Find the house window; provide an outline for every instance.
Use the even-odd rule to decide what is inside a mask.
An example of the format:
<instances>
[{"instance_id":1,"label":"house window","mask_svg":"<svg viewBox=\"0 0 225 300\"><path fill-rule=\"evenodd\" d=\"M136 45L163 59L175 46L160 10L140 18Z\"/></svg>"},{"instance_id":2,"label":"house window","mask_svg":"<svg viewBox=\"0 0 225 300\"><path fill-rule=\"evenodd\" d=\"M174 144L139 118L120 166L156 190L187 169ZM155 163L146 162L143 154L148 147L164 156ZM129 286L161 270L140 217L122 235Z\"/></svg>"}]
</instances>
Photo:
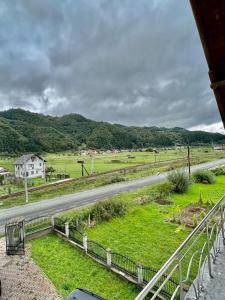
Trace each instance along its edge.
<instances>
[{"instance_id":1,"label":"house window","mask_svg":"<svg viewBox=\"0 0 225 300\"><path fill-rule=\"evenodd\" d=\"M35 174L34 173L34 171L31 171L31 175Z\"/></svg>"},{"instance_id":2,"label":"house window","mask_svg":"<svg viewBox=\"0 0 225 300\"><path fill-rule=\"evenodd\" d=\"M42 166L42 163L40 163L40 166Z\"/></svg>"}]
</instances>

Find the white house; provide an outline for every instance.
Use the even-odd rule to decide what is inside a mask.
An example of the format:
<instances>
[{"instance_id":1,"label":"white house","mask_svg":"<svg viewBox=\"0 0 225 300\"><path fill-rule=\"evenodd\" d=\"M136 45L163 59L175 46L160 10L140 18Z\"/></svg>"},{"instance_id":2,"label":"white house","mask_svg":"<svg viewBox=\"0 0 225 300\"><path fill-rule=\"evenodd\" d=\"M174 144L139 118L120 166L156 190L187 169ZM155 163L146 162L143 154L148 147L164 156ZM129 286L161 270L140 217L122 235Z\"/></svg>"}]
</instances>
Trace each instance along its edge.
<instances>
[{"instance_id":1,"label":"white house","mask_svg":"<svg viewBox=\"0 0 225 300\"><path fill-rule=\"evenodd\" d=\"M14 162L15 170L15 177L17 177L26 178L24 177L31 178L40 177L44 178L45 176L45 160L38 155L34 154L27 154L20 157Z\"/></svg>"}]
</instances>

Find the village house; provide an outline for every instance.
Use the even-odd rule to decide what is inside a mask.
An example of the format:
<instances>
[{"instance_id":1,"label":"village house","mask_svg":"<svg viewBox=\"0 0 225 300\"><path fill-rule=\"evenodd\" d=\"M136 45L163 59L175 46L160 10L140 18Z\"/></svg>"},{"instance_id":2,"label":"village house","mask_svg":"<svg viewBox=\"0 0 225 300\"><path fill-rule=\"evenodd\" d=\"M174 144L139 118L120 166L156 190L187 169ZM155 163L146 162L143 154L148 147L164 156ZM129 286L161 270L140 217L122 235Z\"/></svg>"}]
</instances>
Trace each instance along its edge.
<instances>
[{"instance_id":1,"label":"village house","mask_svg":"<svg viewBox=\"0 0 225 300\"><path fill-rule=\"evenodd\" d=\"M212 146L214 150L219 151L223 151L224 149L224 145L222 144L217 144Z\"/></svg>"},{"instance_id":2,"label":"village house","mask_svg":"<svg viewBox=\"0 0 225 300\"><path fill-rule=\"evenodd\" d=\"M45 162L46 162L43 158L38 155L34 154L27 154L20 157L14 162L15 170L15 177L26 178L24 177L31 178L40 177L44 178L45 176Z\"/></svg>"},{"instance_id":3,"label":"village house","mask_svg":"<svg viewBox=\"0 0 225 300\"><path fill-rule=\"evenodd\" d=\"M81 150L80 152L80 155L85 156L90 156L97 155L98 154L97 150L93 149L89 149L85 150Z\"/></svg>"},{"instance_id":4,"label":"village house","mask_svg":"<svg viewBox=\"0 0 225 300\"><path fill-rule=\"evenodd\" d=\"M14 175L3 167L0 167L0 176L3 176L5 178L3 179L9 178L13 176Z\"/></svg>"}]
</instances>

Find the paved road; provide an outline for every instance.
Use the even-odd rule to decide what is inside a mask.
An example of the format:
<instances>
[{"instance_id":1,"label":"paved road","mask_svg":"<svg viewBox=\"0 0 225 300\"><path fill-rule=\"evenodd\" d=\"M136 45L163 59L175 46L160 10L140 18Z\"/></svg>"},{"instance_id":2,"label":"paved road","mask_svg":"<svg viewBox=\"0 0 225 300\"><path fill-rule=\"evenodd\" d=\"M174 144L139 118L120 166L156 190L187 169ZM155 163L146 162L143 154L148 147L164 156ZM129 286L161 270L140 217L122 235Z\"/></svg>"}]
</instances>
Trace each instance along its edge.
<instances>
[{"instance_id":1,"label":"paved road","mask_svg":"<svg viewBox=\"0 0 225 300\"><path fill-rule=\"evenodd\" d=\"M88 204L93 203L108 197L140 188L145 186L150 185L161 182L167 178L168 172L160 174L147 177L109 185L97 188L68 195L57 197L53 199L45 200L40 201L25 205L23 205L6 209L0 209L0 225L4 225L7 221L13 218L20 217L24 217L27 219L35 218L40 216L57 214L55 213L73 208L80 207ZM192 167L192 171L203 169L207 169L221 165L225 165L225 158L220 160L214 161L198 165Z\"/></svg>"}]
</instances>

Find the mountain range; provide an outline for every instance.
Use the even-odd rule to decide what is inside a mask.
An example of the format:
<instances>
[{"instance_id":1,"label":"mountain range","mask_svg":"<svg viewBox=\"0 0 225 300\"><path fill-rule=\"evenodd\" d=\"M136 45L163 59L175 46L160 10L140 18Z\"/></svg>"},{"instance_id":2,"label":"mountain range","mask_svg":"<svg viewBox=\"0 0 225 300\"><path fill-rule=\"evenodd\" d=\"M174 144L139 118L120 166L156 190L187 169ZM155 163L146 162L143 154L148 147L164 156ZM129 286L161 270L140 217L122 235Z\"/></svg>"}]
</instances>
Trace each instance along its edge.
<instances>
[{"instance_id":1,"label":"mountain range","mask_svg":"<svg viewBox=\"0 0 225 300\"><path fill-rule=\"evenodd\" d=\"M225 136L218 133L211 133L200 131L190 131L182 128L146 127L126 126L118 124L112 124L105 122L99 122L88 119L78 114L70 114L59 117L40 114L20 109L8 109L10 110L0 112L0 153L15 153L34 152L38 153L45 152L56 152L68 150L76 150L80 148L111 149L121 149L155 147L170 147L179 144L183 144L198 145L216 143L225 143Z\"/></svg>"}]
</instances>

